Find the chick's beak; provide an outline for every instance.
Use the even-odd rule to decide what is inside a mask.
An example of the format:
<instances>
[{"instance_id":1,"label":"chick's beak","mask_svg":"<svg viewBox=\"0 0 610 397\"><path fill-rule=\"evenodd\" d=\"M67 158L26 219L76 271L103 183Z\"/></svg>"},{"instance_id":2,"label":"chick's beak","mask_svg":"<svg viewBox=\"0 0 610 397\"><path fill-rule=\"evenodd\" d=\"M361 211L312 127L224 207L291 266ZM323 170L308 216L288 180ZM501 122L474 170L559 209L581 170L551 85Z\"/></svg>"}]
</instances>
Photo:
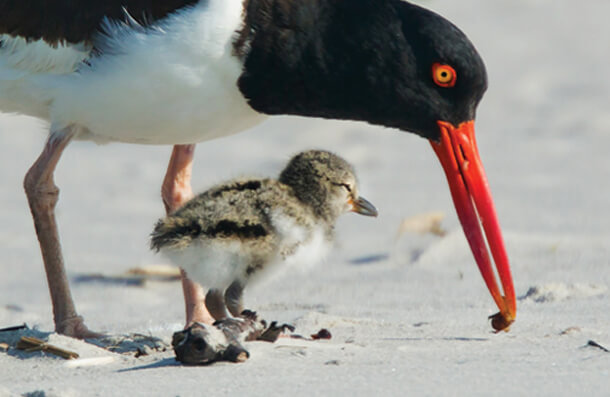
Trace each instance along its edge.
<instances>
[{"instance_id":1,"label":"chick's beak","mask_svg":"<svg viewBox=\"0 0 610 397\"><path fill-rule=\"evenodd\" d=\"M370 216L374 217L378 216L378 212L374 205L363 197L360 197L355 200L349 199L348 203L349 203L351 207L351 211L361 215Z\"/></svg>"}]
</instances>

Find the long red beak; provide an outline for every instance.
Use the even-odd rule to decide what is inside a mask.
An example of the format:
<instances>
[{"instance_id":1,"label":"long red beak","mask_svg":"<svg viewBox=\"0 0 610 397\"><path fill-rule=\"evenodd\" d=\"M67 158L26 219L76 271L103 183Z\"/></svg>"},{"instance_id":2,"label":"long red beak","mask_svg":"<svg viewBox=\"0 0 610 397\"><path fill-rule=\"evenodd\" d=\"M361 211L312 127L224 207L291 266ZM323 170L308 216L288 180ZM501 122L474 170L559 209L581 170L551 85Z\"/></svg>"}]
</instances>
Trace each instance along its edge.
<instances>
[{"instance_id":1,"label":"long red beak","mask_svg":"<svg viewBox=\"0 0 610 397\"><path fill-rule=\"evenodd\" d=\"M440 142L431 141L432 146L440 161L447 177L456 210L465 234L484 280L500 312L490 317L495 331L506 330L516 318L516 302L514 288L507 255L492 198L476 144L474 133L474 121L465 122L456 127L446 122L438 121L441 133ZM487 245L491 251L504 293L500 292L491 263ZM488 243L483 236L483 231Z\"/></svg>"}]
</instances>

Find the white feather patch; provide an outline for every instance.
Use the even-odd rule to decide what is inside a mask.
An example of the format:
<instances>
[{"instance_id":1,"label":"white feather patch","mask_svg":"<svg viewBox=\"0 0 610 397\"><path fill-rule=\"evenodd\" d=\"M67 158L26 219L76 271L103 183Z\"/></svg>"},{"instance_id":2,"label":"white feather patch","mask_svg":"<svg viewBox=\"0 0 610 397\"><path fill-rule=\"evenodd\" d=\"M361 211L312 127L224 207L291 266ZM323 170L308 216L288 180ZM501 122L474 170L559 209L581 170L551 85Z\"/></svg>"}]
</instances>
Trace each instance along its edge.
<instances>
[{"instance_id":1,"label":"white feather patch","mask_svg":"<svg viewBox=\"0 0 610 397\"><path fill-rule=\"evenodd\" d=\"M29 41L24 38L11 36L3 33L0 37L1 46L0 47L0 61L2 65L2 71L8 74L10 70L14 76L23 76L27 74L40 74L44 73L55 74L67 74L75 71L80 63L90 56L91 47L83 44L76 44L60 43L55 46L51 46L41 39L33 41ZM3 79L8 76L3 74Z\"/></svg>"},{"instance_id":2,"label":"white feather patch","mask_svg":"<svg viewBox=\"0 0 610 397\"><path fill-rule=\"evenodd\" d=\"M83 133L77 138L93 140L100 143L112 141L151 144L179 144L194 143L242 131L263 121L267 117L251 109L236 85L244 65L232 53L232 43L238 29L242 24L242 0L207 0L170 15L151 26L143 27L127 20L119 23L107 21L103 23L104 32L95 38L96 45L104 51L98 56L89 57L89 48L70 45L60 45L54 48L41 41L32 42L3 36L3 45L0 51L0 110L23 113L45 119L60 129L69 125L81 125Z\"/></svg>"},{"instance_id":3,"label":"white feather patch","mask_svg":"<svg viewBox=\"0 0 610 397\"><path fill-rule=\"evenodd\" d=\"M243 257L240 241L235 241L229 242L225 240L216 239L218 240L196 241L184 248L178 249L161 249L162 254L166 255L173 263L183 268L191 279L208 288L212 288L225 289L244 272L247 262Z\"/></svg>"},{"instance_id":4,"label":"white feather patch","mask_svg":"<svg viewBox=\"0 0 610 397\"><path fill-rule=\"evenodd\" d=\"M323 228L317 225L310 227L297 224L294 218L286 215L280 210L276 210L271 213L272 223L276 230L279 243L276 252L262 268L246 278L246 270L252 263L240 240L218 239L196 240L186 247L178 249L161 249L161 253L165 255L175 264L183 268L191 279L208 288L226 289L233 281L238 280L245 284L273 280L272 276L281 274L285 271L292 271L297 269L303 272L320 262L330 250L332 242L328 238Z\"/></svg>"},{"instance_id":5,"label":"white feather patch","mask_svg":"<svg viewBox=\"0 0 610 397\"><path fill-rule=\"evenodd\" d=\"M239 132L261 122L266 117L251 109L237 87L237 80L242 71L242 64L232 53L232 41L241 24L242 0L209 0L171 15L153 28L134 27L128 24L106 26L106 39L103 56L90 59L91 67L80 69L79 73L54 80L52 90L54 94L51 116L57 122L67 124L75 123L86 126L91 133L88 138L101 142L108 141L153 144L184 144L197 142Z\"/></svg>"},{"instance_id":6,"label":"white feather patch","mask_svg":"<svg viewBox=\"0 0 610 397\"><path fill-rule=\"evenodd\" d=\"M73 44L61 43L54 47L41 40L29 41L20 37L15 37L4 34L0 36L0 50L0 110L7 112L18 112L49 120L49 104L53 101L53 96L48 87L48 81L60 75L74 73L82 62L89 57L91 48L81 44Z\"/></svg>"},{"instance_id":7,"label":"white feather patch","mask_svg":"<svg viewBox=\"0 0 610 397\"><path fill-rule=\"evenodd\" d=\"M332 243L329 239L323 227L319 225L299 225L293 217L288 216L281 210L272 211L271 218L273 223L282 241L282 246L289 249L289 255L284 256L284 252L280 252L277 261L283 269L289 269L298 268L304 271L321 262L326 256L330 250Z\"/></svg>"},{"instance_id":8,"label":"white feather patch","mask_svg":"<svg viewBox=\"0 0 610 397\"><path fill-rule=\"evenodd\" d=\"M319 225L299 225L293 217L287 216L281 209L277 209L271 213L271 219L280 240L280 246L276 256L259 271L255 272L248 280L249 284L265 285L288 272L295 273L302 275L325 259L332 246L332 242L328 237L323 227Z\"/></svg>"}]
</instances>

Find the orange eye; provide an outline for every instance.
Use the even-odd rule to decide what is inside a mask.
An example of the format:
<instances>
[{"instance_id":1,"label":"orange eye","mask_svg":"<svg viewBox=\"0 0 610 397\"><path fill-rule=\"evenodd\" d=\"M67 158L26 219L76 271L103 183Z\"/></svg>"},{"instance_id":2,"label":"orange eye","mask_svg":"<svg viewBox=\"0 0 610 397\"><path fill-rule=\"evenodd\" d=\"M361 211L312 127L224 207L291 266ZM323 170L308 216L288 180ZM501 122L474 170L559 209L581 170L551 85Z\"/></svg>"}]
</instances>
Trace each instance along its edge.
<instances>
[{"instance_id":1,"label":"orange eye","mask_svg":"<svg viewBox=\"0 0 610 397\"><path fill-rule=\"evenodd\" d=\"M456 83L457 75L455 71L451 66L445 64L437 63L432 64L432 76L434 81L438 86L446 88L454 87Z\"/></svg>"}]
</instances>

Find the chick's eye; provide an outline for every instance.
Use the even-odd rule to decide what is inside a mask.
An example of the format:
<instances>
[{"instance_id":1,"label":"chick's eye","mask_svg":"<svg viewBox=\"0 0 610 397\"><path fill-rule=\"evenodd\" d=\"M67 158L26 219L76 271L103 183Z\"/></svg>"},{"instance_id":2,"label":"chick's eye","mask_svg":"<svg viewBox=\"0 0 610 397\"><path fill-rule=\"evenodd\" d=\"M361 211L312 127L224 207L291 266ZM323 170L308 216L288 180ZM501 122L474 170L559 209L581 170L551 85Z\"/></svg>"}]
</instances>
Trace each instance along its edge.
<instances>
[{"instance_id":1,"label":"chick's eye","mask_svg":"<svg viewBox=\"0 0 610 397\"><path fill-rule=\"evenodd\" d=\"M455 71L451 66L445 64L437 63L432 64L432 76L434 81L438 86L446 88L454 87L457 79L457 75Z\"/></svg>"}]
</instances>

